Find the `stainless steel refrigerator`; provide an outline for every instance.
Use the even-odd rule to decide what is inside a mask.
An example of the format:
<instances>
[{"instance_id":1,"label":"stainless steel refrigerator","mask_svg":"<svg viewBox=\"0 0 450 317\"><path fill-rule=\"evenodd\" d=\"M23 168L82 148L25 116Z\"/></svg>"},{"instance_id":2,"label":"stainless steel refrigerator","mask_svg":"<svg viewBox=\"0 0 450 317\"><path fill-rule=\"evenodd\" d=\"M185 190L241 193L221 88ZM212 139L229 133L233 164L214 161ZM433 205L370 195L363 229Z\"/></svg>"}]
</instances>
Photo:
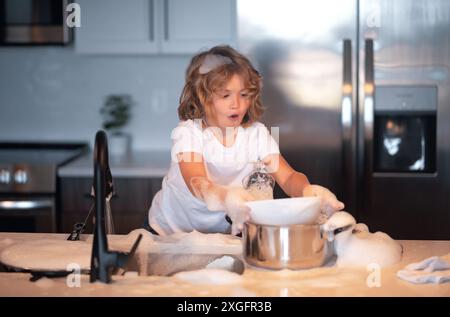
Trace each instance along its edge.
<instances>
[{"instance_id":1,"label":"stainless steel refrigerator","mask_svg":"<svg viewBox=\"0 0 450 317\"><path fill-rule=\"evenodd\" d=\"M371 231L383 231L398 239L450 239L450 0L319 0L315 1L269 0L237 0L239 42L237 48L249 56L264 78L263 101L267 109L262 120L268 127L280 127L279 143L282 154L294 168L306 174L311 182L328 187L346 204L346 210L352 213L358 221L366 223ZM283 196L279 187L275 196Z\"/></svg>"}]
</instances>

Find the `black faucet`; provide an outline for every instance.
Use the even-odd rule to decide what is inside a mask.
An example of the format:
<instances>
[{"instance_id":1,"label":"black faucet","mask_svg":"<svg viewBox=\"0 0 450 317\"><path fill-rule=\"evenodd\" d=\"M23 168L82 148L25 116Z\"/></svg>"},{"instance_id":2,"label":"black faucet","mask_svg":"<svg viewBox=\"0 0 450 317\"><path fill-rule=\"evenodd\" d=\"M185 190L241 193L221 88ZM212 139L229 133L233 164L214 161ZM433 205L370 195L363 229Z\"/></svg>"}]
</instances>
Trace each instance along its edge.
<instances>
[{"instance_id":1,"label":"black faucet","mask_svg":"<svg viewBox=\"0 0 450 317\"><path fill-rule=\"evenodd\" d=\"M105 283L110 283L112 273L115 269L120 268L125 269L128 262L134 254L142 237L141 233L134 243L129 253L115 252L108 251L108 243L105 231L105 204L106 198L112 191L112 175L109 167L108 156L107 138L105 132L101 130L96 133L94 152L94 184L95 206L95 224L94 235L91 259L90 280L91 283L98 280Z\"/></svg>"}]
</instances>

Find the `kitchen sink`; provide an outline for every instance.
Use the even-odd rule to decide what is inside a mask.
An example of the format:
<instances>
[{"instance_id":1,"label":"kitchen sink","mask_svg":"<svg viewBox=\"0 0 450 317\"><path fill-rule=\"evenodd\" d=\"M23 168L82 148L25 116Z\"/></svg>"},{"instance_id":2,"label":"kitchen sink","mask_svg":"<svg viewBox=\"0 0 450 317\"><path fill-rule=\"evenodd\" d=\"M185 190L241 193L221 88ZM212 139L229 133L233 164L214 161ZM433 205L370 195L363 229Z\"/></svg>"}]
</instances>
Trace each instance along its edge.
<instances>
[{"instance_id":1,"label":"kitchen sink","mask_svg":"<svg viewBox=\"0 0 450 317\"><path fill-rule=\"evenodd\" d=\"M179 272L197 270L209 268L214 269L221 269L240 274L244 272L245 266L242 257L242 248L241 239L233 236L222 234L205 234L194 231L190 233L180 233L165 237L156 236L148 233L144 230L140 229L132 232L128 235L126 240L119 241L111 237L110 241L111 249L116 248L121 251L126 251L125 245L131 245L130 241L134 241L135 237L140 233L144 236L136 253L130 260L127 265L127 271L137 271L141 275L147 275L170 276Z\"/></svg>"}]
</instances>

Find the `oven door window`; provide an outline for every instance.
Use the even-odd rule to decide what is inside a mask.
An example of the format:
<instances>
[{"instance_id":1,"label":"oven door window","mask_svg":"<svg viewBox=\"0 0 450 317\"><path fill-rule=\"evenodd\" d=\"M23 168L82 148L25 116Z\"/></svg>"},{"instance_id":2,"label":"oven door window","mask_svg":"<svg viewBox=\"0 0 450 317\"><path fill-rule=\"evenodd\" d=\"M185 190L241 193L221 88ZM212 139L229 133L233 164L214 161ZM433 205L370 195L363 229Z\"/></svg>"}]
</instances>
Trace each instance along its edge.
<instances>
[{"instance_id":1,"label":"oven door window","mask_svg":"<svg viewBox=\"0 0 450 317\"><path fill-rule=\"evenodd\" d=\"M7 198L0 198L0 232L56 232L55 209L55 205L53 196L48 198L27 199Z\"/></svg>"}]
</instances>

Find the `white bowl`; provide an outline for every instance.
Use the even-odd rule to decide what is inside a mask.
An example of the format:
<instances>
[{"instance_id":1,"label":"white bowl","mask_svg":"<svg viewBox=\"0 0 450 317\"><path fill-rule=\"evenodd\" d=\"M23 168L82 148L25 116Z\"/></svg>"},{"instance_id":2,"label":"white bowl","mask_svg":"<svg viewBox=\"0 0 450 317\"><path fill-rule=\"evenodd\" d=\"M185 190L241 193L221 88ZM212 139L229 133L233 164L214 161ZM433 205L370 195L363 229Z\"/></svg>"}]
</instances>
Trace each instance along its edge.
<instances>
[{"instance_id":1,"label":"white bowl","mask_svg":"<svg viewBox=\"0 0 450 317\"><path fill-rule=\"evenodd\" d=\"M317 197L300 197L298 198L291 198L267 200L263 200L246 202L246 205L250 207L250 221L255 224L272 225L279 225L277 226L300 224L315 224L320 214L320 199Z\"/></svg>"}]
</instances>

